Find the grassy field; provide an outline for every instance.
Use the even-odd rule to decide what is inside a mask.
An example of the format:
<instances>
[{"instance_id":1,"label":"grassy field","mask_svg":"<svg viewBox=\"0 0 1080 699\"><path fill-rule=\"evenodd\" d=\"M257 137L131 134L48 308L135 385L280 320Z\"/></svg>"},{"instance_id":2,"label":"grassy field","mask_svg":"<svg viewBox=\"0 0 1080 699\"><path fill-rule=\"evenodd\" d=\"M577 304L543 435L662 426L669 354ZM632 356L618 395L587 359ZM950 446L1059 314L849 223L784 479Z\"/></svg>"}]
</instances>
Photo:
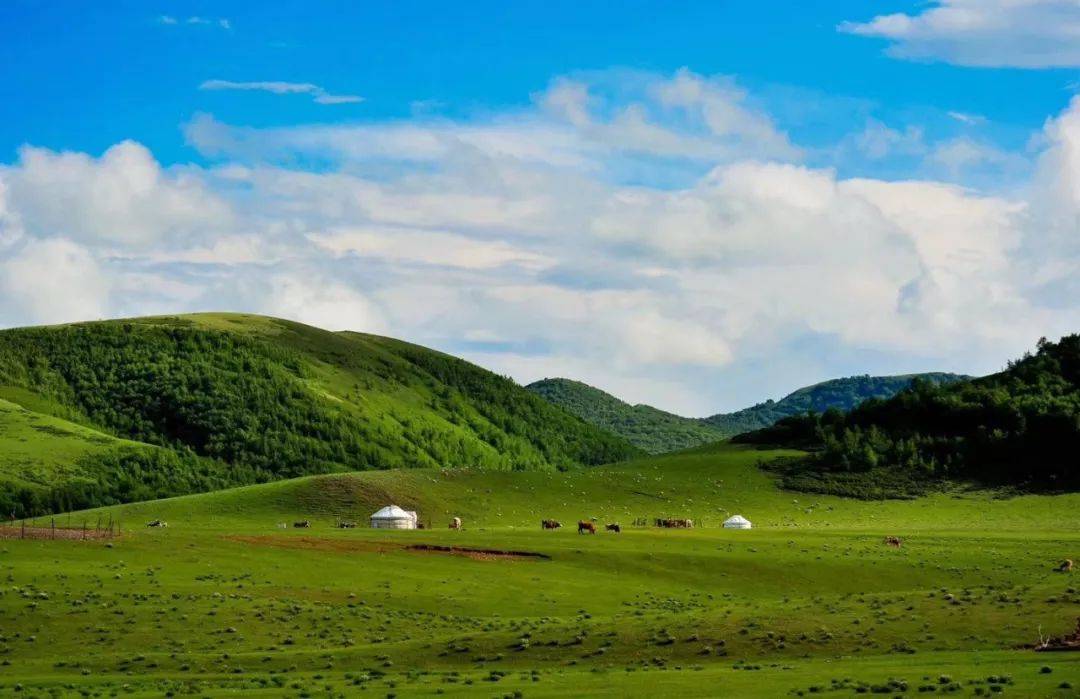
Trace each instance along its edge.
<instances>
[{"instance_id":1,"label":"grassy field","mask_svg":"<svg viewBox=\"0 0 1080 699\"><path fill-rule=\"evenodd\" d=\"M915 501L864 502L781 492L754 464L777 453L720 445L651 459L565 473L412 470L321 476L63 516L57 524L93 527L100 516L119 518L126 533L114 541L2 540L0 550L0 695L193 696L757 696L1078 696L1080 653L1036 653L1020 646L1072 630L1080 611L1079 579L1052 569L1064 558L1080 559L1080 495L1001 498L985 491L944 493ZM333 527L341 518L360 521L387 501L417 509L433 528L406 533ZM630 526L635 518L689 516L705 526L679 531ZM622 523L623 534L577 535L573 523L587 517ZM755 522L752 531L722 530L718 523L735 511ZM554 532L539 531L541 517L560 518L566 527ZM882 545L886 533L905 538L900 550ZM464 532L445 529L451 515L464 518ZM278 528L299 519L311 520L311 529ZM144 527L154 517L169 521L165 530Z\"/></svg>"}]
</instances>

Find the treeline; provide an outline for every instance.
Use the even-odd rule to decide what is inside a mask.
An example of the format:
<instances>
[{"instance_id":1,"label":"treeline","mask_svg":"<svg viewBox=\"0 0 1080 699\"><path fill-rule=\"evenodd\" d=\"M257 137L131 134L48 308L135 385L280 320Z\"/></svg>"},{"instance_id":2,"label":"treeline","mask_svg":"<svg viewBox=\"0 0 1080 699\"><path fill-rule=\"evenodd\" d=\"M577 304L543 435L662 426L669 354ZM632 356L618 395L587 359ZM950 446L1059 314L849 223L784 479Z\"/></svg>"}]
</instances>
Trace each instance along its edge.
<instances>
[{"instance_id":1,"label":"treeline","mask_svg":"<svg viewBox=\"0 0 1080 699\"><path fill-rule=\"evenodd\" d=\"M617 435L594 427L564 410L554 408L541 398L525 390L511 379L493 374L455 357L400 342L396 352L433 380L433 388L443 404L434 407L447 412L452 422L472 411L454 408L455 403L468 402L480 419L469 420L469 427L498 450L513 455L519 470L551 464L562 470L578 464L599 465L638 456L642 453Z\"/></svg>"},{"instance_id":2,"label":"treeline","mask_svg":"<svg viewBox=\"0 0 1080 699\"><path fill-rule=\"evenodd\" d=\"M777 401L770 400L732 413L720 414L703 418L703 423L732 435L739 434L769 426L784 418L812 412L823 412L833 409L846 412L870 399L887 399L908 388L916 381L938 385L944 385L971 378L966 376L941 372L930 372L922 374L889 376L860 375L830 380L799 389Z\"/></svg>"},{"instance_id":3,"label":"treeline","mask_svg":"<svg viewBox=\"0 0 1080 699\"><path fill-rule=\"evenodd\" d=\"M650 454L660 454L722 440L733 433L706 424L703 420L675 415L647 405L631 405L601 390L581 382L562 378L548 378L529 384L526 388L544 400L573 414L590 424L596 425L621 436ZM759 427L762 423L754 423L751 427Z\"/></svg>"},{"instance_id":4,"label":"treeline","mask_svg":"<svg viewBox=\"0 0 1080 699\"><path fill-rule=\"evenodd\" d=\"M776 465L789 487L864 496L871 491L906 495L921 491L934 481L961 480L1033 490L1074 490L1080 488L1080 335L1069 335L1056 343L1040 340L1036 352L1010 364L1006 371L989 377L947 385L917 380L909 389L888 400L869 400L845 414L839 411L814 412L782 419L771 427L737 437L737 441L778 444L812 450L810 457Z\"/></svg>"},{"instance_id":5,"label":"treeline","mask_svg":"<svg viewBox=\"0 0 1080 699\"><path fill-rule=\"evenodd\" d=\"M213 490L259 481L261 475L246 469L230 467L223 463L200 457L185 449L176 450L130 447L110 453L84 457L76 464L80 477L41 487L36 487L0 479L0 515L25 518Z\"/></svg>"}]
</instances>

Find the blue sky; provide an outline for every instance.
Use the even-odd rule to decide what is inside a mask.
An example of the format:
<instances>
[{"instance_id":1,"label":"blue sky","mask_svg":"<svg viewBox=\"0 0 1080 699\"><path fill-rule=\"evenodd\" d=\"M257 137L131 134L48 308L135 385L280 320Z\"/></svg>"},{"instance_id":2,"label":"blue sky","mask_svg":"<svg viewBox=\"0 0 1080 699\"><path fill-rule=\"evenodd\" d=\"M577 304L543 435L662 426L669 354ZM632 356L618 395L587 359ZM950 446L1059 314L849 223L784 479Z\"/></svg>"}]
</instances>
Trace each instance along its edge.
<instances>
[{"instance_id":1,"label":"blue sky","mask_svg":"<svg viewBox=\"0 0 1080 699\"><path fill-rule=\"evenodd\" d=\"M433 2L97 3L12 0L0 5L0 220L0 326L130 314L223 308L281 314L319 324L391 334L452 351L525 381L558 374L581 378L626 397L693 414L735 408L832 375L926 370L991 371L1042 336L1078 329L1077 249L1073 111L1080 56L1071 37L1080 24L1080 10L1068 0L814 3L657 2Z\"/></svg>"},{"instance_id":2,"label":"blue sky","mask_svg":"<svg viewBox=\"0 0 1080 699\"><path fill-rule=\"evenodd\" d=\"M941 62L894 61L883 52L884 42L836 31L841 22L921 7L922 2L874 2L871 14L861 2L803 3L675 2L660 9L656 2L623 2L615 13L607 2L336 3L276 2L268 6L240 3L50 2L15 0L0 7L0 75L7 107L0 125L0 153L9 160L21 144L98 152L123 139L133 139L150 146L163 164L201 159L185 142L179 125L205 111L231 123L266 126L311 122L407 119L423 108L433 114L465 118L508 107L523 106L555 76L620 67L668 73L686 65L698 73L736 75L742 84L793 112L806 106L785 104L787 100L851 100L883 120L922 114L942 133L958 132L964 126L940 119L949 111L982 115L993 125L985 130L1012 145L1062 107L1077 76L1075 69L975 71ZM210 80L313 82L329 90L363 96L365 101L329 109L301 96L282 100L268 93L243 95L198 91L198 85ZM858 115L838 103L803 122L795 114L788 128L801 143L831 139Z\"/></svg>"}]
</instances>

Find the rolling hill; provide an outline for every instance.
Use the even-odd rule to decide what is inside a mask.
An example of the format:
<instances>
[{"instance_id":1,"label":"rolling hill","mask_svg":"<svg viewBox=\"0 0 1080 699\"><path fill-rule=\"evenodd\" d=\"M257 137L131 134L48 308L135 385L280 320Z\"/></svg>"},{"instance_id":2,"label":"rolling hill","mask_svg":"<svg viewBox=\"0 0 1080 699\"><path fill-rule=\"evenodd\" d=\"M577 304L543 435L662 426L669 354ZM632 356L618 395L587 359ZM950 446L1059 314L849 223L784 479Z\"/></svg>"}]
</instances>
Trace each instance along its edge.
<instances>
[{"instance_id":1,"label":"rolling hill","mask_svg":"<svg viewBox=\"0 0 1080 699\"><path fill-rule=\"evenodd\" d=\"M900 496L923 493L928 486L946 481L969 480L983 484L1011 486L1025 490L1080 490L1080 334L1065 336L1058 343L1040 340L1036 352L1011 363L1005 371L979 379L947 385L920 383L890 399L867 401L848 413L834 412L790 416L769 427L736 438L747 443L782 444L809 449L813 454L778 465L788 487L858 496L884 489Z\"/></svg>"},{"instance_id":2,"label":"rolling hill","mask_svg":"<svg viewBox=\"0 0 1080 699\"><path fill-rule=\"evenodd\" d=\"M831 380L802 388L777 401L770 400L735 412L700 418L688 418L663 411L647 405L631 405L605 392L581 382L560 378L546 379L529 384L526 388L554 404L565 409L586 421L622 436L648 453L659 454L717 441L734 435L768 426L782 418L810 411L823 412L831 407L847 411L869 398L888 398L908 387L917 378L928 382L946 384L970 378L962 375L935 372L931 373L892 376L856 376Z\"/></svg>"},{"instance_id":3,"label":"rolling hill","mask_svg":"<svg viewBox=\"0 0 1080 699\"><path fill-rule=\"evenodd\" d=\"M390 338L347 332L336 333L273 318L227 314L197 314L0 331L0 398L23 409L0 411L0 428L8 433L29 420L40 424L30 432L37 434L50 419L69 423L54 428L68 432L65 468L30 468L15 452L0 452L0 507L27 513L69 508L74 504L82 507L318 473L408 467L469 467L506 470L561 469L618 461L641 453L625 440L587 424L502 377L445 354ZM72 425L93 431L99 440L126 439L110 446L92 441ZM39 439L43 450L61 449Z\"/></svg>"}]
</instances>

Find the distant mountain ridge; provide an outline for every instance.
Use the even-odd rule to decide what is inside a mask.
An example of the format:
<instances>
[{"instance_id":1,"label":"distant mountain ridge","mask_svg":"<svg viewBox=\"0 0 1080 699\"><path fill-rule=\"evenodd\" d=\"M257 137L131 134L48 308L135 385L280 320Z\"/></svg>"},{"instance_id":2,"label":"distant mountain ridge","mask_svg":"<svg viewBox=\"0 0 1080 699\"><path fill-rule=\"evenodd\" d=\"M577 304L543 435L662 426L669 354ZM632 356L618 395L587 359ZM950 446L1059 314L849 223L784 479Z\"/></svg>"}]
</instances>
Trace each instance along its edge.
<instances>
[{"instance_id":1,"label":"distant mountain ridge","mask_svg":"<svg viewBox=\"0 0 1080 699\"><path fill-rule=\"evenodd\" d=\"M718 414L703 418L682 417L647 405L632 405L586 383L564 378L548 378L527 385L527 389L592 424L620 435L639 448L654 454L697 446L768 426L783 418L813 410L819 412L834 408L846 411L871 398L890 398L911 385L916 378L935 384L947 384L969 379L964 375L941 372L888 376L863 375L829 380L799 389L777 401L770 400L735 412Z\"/></svg>"}]
</instances>

